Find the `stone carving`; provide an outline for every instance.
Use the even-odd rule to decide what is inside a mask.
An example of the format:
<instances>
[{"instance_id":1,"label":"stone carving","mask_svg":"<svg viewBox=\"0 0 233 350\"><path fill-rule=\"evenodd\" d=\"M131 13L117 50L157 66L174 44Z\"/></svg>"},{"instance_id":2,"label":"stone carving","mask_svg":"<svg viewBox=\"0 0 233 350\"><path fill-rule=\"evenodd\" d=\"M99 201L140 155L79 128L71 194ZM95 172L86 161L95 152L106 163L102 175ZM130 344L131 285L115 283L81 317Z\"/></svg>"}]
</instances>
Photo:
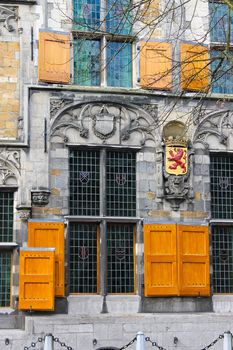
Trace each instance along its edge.
<instances>
[{"instance_id":1,"label":"stone carving","mask_svg":"<svg viewBox=\"0 0 233 350\"><path fill-rule=\"evenodd\" d=\"M35 190L33 189L31 190L32 200L32 204L36 206L45 206L49 203L49 199L50 191L48 190L39 189Z\"/></svg>"},{"instance_id":2,"label":"stone carving","mask_svg":"<svg viewBox=\"0 0 233 350\"><path fill-rule=\"evenodd\" d=\"M227 143L230 131L233 127L233 112L228 110L219 110L221 111L209 112L205 111L201 113L194 114L194 125L198 125L194 134L193 140L193 144L198 144L196 143L202 144L205 148L209 149L209 144L208 140L209 136L215 136L219 140L220 144L226 145Z\"/></svg>"},{"instance_id":3,"label":"stone carving","mask_svg":"<svg viewBox=\"0 0 233 350\"><path fill-rule=\"evenodd\" d=\"M150 114L151 118L152 116L157 123L159 121L158 116L158 109L157 105L153 104L143 104L142 107L144 110L148 112L148 114Z\"/></svg>"},{"instance_id":4,"label":"stone carving","mask_svg":"<svg viewBox=\"0 0 233 350\"><path fill-rule=\"evenodd\" d=\"M22 205L18 205L20 206L16 206L18 207L16 208L19 214L19 218L23 221L27 221L31 216L31 208L30 206Z\"/></svg>"},{"instance_id":5,"label":"stone carving","mask_svg":"<svg viewBox=\"0 0 233 350\"><path fill-rule=\"evenodd\" d=\"M0 185L17 185L19 174L20 176L20 155L19 151L13 151L5 150L5 149L0 151Z\"/></svg>"},{"instance_id":6,"label":"stone carving","mask_svg":"<svg viewBox=\"0 0 233 350\"><path fill-rule=\"evenodd\" d=\"M8 6L1 6L0 4L0 22L3 22L3 27L5 27L7 31L11 32L16 30L15 29L14 26L10 23L12 19L16 21L18 17L17 18L16 11L16 7Z\"/></svg>"},{"instance_id":7,"label":"stone carving","mask_svg":"<svg viewBox=\"0 0 233 350\"><path fill-rule=\"evenodd\" d=\"M59 110L63 108L68 105L72 104L73 100L73 98L64 98L62 99L51 99L50 102L50 117L53 118Z\"/></svg>"},{"instance_id":8,"label":"stone carving","mask_svg":"<svg viewBox=\"0 0 233 350\"><path fill-rule=\"evenodd\" d=\"M131 104L124 104L101 101L96 102L82 103L73 103L73 105L66 106L51 120L50 135L52 137L59 137L65 142L69 142L69 134L71 130L76 133L76 139L80 141L80 138L90 139L93 143L93 136L103 143L107 140L111 140L114 136L115 138L114 144L116 144L116 139L119 144L126 144L130 140L133 133L137 133L137 139L134 138L139 145L143 145L150 140L155 143L158 138L156 134L157 124L154 118L143 109ZM155 113L156 106L153 105L153 113Z\"/></svg>"},{"instance_id":9,"label":"stone carving","mask_svg":"<svg viewBox=\"0 0 233 350\"><path fill-rule=\"evenodd\" d=\"M189 150L188 153L188 161L189 165L187 173L184 175L178 175L168 174L165 169L165 166L164 169L164 173L163 171L164 179L164 198L170 202L171 204L172 209L176 211L178 210L181 203L182 202L187 199L191 200L194 196L193 191L193 189L190 183L190 175L192 170L193 156L194 153L193 150Z\"/></svg>"}]
</instances>

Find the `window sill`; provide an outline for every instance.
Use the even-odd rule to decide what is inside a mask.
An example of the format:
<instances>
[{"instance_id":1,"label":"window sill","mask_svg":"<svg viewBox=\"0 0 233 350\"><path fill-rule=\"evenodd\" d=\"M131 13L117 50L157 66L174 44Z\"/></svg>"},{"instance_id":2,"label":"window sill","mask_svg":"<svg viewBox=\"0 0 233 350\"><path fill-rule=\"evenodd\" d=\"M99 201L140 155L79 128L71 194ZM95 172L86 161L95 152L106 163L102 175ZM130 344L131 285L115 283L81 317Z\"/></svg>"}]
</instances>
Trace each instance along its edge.
<instances>
[{"instance_id":1,"label":"window sill","mask_svg":"<svg viewBox=\"0 0 233 350\"><path fill-rule=\"evenodd\" d=\"M68 215L70 216L65 216L65 220L72 222L99 222L104 220L108 222L119 222L136 223L142 220L141 218L137 217L120 217L102 216L74 216Z\"/></svg>"},{"instance_id":2,"label":"window sill","mask_svg":"<svg viewBox=\"0 0 233 350\"><path fill-rule=\"evenodd\" d=\"M0 242L0 250L8 250L13 249L19 246L18 245L18 244L14 242L8 242L10 243L4 242Z\"/></svg>"}]
</instances>

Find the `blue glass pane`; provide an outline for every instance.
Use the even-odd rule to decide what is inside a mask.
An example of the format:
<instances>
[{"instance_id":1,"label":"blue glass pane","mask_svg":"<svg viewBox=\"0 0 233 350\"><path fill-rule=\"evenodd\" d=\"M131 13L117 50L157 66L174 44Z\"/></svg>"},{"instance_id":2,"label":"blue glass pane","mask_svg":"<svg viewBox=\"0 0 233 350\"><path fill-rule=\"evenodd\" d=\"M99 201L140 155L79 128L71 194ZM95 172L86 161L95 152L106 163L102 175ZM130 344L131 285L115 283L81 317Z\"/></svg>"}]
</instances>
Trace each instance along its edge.
<instances>
[{"instance_id":1,"label":"blue glass pane","mask_svg":"<svg viewBox=\"0 0 233 350\"><path fill-rule=\"evenodd\" d=\"M209 4L210 16L210 31L211 41L214 42L227 42L228 40L228 31L229 33L228 24L228 6L227 4L219 3L211 3ZM233 11L231 11L230 32L230 37L231 43L233 40Z\"/></svg>"},{"instance_id":2,"label":"blue glass pane","mask_svg":"<svg viewBox=\"0 0 233 350\"><path fill-rule=\"evenodd\" d=\"M73 0L73 7L74 11L73 16L74 24L74 28L79 30L94 31L99 29L100 25L100 0Z\"/></svg>"},{"instance_id":3,"label":"blue glass pane","mask_svg":"<svg viewBox=\"0 0 233 350\"><path fill-rule=\"evenodd\" d=\"M223 93L232 94L233 92L233 67L231 62L230 62L226 59L222 62L219 68L218 67L219 63L221 62L222 52L218 50L212 50L211 53L211 64L212 80L213 78L212 85L212 92L217 93Z\"/></svg>"},{"instance_id":4,"label":"blue glass pane","mask_svg":"<svg viewBox=\"0 0 233 350\"><path fill-rule=\"evenodd\" d=\"M107 4L106 25L106 31L109 32L117 34L129 34L131 33L132 25L131 6L130 7L131 3L130 0L107 0Z\"/></svg>"},{"instance_id":5,"label":"blue glass pane","mask_svg":"<svg viewBox=\"0 0 233 350\"><path fill-rule=\"evenodd\" d=\"M107 45L107 85L114 87L132 87L132 47L131 43L113 42L108 42Z\"/></svg>"},{"instance_id":6,"label":"blue glass pane","mask_svg":"<svg viewBox=\"0 0 233 350\"><path fill-rule=\"evenodd\" d=\"M74 83L79 85L88 86L96 86L100 85L100 42L97 40L93 40L77 39L74 43Z\"/></svg>"}]
</instances>

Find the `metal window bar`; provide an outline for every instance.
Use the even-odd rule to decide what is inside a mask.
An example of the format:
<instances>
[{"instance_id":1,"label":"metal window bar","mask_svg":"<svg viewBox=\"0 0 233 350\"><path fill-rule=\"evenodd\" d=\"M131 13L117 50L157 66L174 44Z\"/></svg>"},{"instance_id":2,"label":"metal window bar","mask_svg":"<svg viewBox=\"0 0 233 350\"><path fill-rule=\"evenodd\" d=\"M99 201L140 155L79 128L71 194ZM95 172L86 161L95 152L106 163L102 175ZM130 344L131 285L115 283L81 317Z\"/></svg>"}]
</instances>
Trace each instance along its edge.
<instances>
[{"instance_id":1,"label":"metal window bar","mask_svg":"<svg viewBox=\"0 0 233 350\"><path fill-rule=\"evenodd\" d=\"M217 225L212 227L212 250L213 258L212 256L213 266L213 287L214 293L233 293L233 226L223 226Z\"/></svg>"},{"instance_id":2,"label":"metal window bar","mask_svg":"<svg viewBox=\"0 0 233 350\"><path fill-rule=\"evenodd\" d=\"M70 293L99 293L99 236L98 229L96 224L80 223L70 223Z\"/></svg>"},{"instance_id":3,"label":"metal window bar","mask_svg":"<svg viewBox=\"0 0 233 350\"><path fill-rule=\"evenodd\" d=\"M0 192L0 242L12 242L13 240L13 207L14 193L12 192Z\"/></svg>"},{"instance_id":4,"label":"metal window bar","mask_svg":"<svg viewBox=\"0 0 233 350\"><path fill-rule=\"evenodd\" d=\"M134 152L109 151L107 152L106 169L106 216L127 216L129 217L136 216L136 155Z\"/></svg>"},{"instance_id":5,"label":"metal window bar","mask_svg":"<svg viewBox=\"0 0 233 350\"><path fill-rule=\"evenodd\" d=\"M11 252L5 251L7 252L0 252L0 307L5 307L10 306L11 278Z\"/></svg>"},{"instance_id":6,"label":"metal window bar","mask_svg":"<svg viewBox=\"0 0 233 350\"><path fill-rule=\"evenodd\" d=\"M95 216L99 215L100 207L100 152L97 150L83 150L71 149L70 152L70 215L82 215L86 216L91 215Z\"/></svg>"},{"instance_id":7,"label":"metal window bar","mask_svg":"<svg viewBox=\"0 0 233 350\"><path fill-rule=\"evenodd\" d=\"M135 272L134 249L134 225L130 224L108 224L107 227L107 293L135 293Z\"/></svg>"},{"instance_id":8,"label":"metal window bar","mask_svg":"<svg viewBox=\"0 0 233 350\"><path fill-rule=\"evenodd\" d=\"M233 219L233 156L225 154L210 154L210 170L211 192L211 214L212 218L219 219Z\"/></svg>"}]
</instances>

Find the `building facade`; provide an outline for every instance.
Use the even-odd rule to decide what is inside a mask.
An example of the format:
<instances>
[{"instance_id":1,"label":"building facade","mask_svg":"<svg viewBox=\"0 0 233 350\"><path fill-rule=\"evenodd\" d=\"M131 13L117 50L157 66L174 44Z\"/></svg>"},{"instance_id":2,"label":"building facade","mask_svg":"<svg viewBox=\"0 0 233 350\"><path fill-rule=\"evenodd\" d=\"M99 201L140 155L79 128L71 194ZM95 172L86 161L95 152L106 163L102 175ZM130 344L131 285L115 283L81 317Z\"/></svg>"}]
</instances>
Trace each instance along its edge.
<instances>
[{"instance_id":1,"label":"building facade","mask_svg":"<svg viewBox=\"0 0 233 350\"><path fill-rule=\"evenodd\" d=\"M185 3L158 1L136 2L49 0L0 1L1 50L0 55L0 87L1 91L0 118L0 326L1 349L6 347L8 337L12 349L22 347L50 332L75 349L94 349L112 346L119 348L130 341L140 330L165 347L202 347L232 327L233 297L233 276L232 215L233 124L232 99L233 85L231 49L231 8L223 2L189 1Z\"/></svg>"}]
</instances>

